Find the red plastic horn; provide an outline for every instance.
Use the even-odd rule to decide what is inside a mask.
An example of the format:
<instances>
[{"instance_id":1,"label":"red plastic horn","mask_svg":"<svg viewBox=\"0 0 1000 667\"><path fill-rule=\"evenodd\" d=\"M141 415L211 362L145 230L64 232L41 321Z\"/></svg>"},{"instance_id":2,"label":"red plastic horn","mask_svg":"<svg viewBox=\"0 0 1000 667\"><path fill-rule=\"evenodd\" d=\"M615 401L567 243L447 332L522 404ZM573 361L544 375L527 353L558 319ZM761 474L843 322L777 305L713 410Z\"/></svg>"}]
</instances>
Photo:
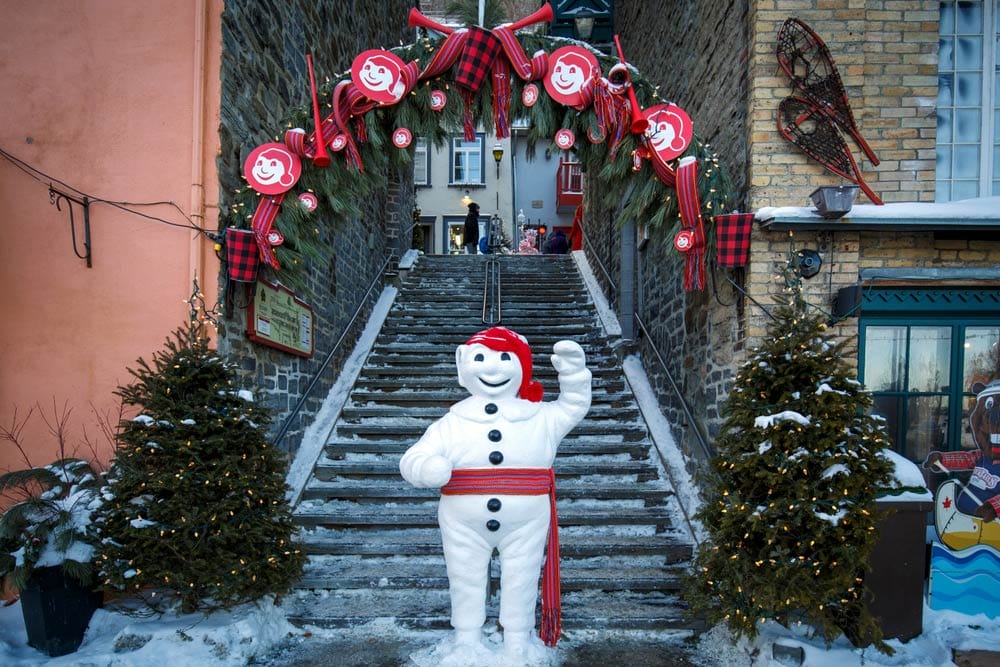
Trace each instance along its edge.
<instances>
[{"instance_id":1,"label":"red plastic horn","mask_svg":"<svg viewBox=\"0 0 1000 667\"><path fill-rule=\"evenodd\" d=\"M554 13L550 4L546 3L540 9L526 17L507 26L511 31L515 31L533 24L544 22L548 23L552 21L554 17Z\"/></svg>"},{"instance_id":2,"label":"red plastic horn","mask_svg":"<svg viewBox=\"0 0 1000 667\"><path fill-rule=\"evenodd\" d=\"M319 107L317 90L312 61L311 54L307 54L306 58L309 72L314 115L315 131L315 153L313 159L313 164L318 167L328 167L331 163L331 159L328 154L322 128L322 120Z\"/></svg>"},{"instance_id":3,"label":"red plastic horn","mask_svg":"<svg viewBox=\"0 0 1000 667\"><path fill-rule=\"evenodd\" d=\"M639 105L629 76L627 87L632 117L630 129L633 134L640 134L644 133L648 126L648 120L642 115L642 111ZM616 33L614 40L618 53L620 61L623 65L627 65L619 39Z\"/></svg>"},{"instance_id":4,"label":"red plastic horn","mask_svg":"<svg viewBox=\"0 0 1000 667\"><path fill-rule=\"evenodd\" d=\"M455 31L453 29L436 22L422 14L415 6L410 11L408 17L408 25L411 27L421 27L439 32L448 36Z\"/></svg>"}]
</instances>

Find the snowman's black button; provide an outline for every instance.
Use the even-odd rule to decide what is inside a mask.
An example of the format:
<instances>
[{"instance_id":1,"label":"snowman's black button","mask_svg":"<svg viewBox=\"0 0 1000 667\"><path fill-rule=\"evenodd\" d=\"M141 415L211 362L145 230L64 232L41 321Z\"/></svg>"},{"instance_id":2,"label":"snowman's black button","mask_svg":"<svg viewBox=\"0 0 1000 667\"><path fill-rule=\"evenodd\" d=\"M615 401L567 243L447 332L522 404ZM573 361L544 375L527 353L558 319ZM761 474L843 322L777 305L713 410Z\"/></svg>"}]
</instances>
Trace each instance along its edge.
<instances>
[{"instance_id":1,"label":"snowman's black button","mask_svg":"<svg viewBox=\"0 0 1000 667\"><path fill-rule=\"evenodd\" d=\"M489 454L489 460L492 464L497 465L501 464L503 462L504 458L503 454L499 451L494 451Z\"/></svg>"},{"instance_id":2,"label":"snowman's black button","mask_svg":"<svg viewBox=\"0 0 1000 667\"><path fill-rule=\"evenodd\" d=\"M494 403L487 403L484 408L485 412L490 415L494 414L498 412L498 406Z\"/></svg>"},{"instance_id":3,"label":"snowman's black button","mask_svg":"<svg viewBox=\"0 0 1000 667\"><path fill-rule=\"evenodd\" d=\"M491 512L498 512L502 506L502 502L497 498L490 498L487 503L487 509Z\"/></svg>"},{"instance_id":4,"label":"snowman's black button","mask_svg":"<svg viewBox=\"0 0 1000 667\"><path fill-rule=\"evenodd\" d=\"M488 437L491 442L499 442L502 438L502 433L498 430L494 429L488 433Z\"/></svg>"},{"instance_id":5,"label":"snowman's black button","mask_svg":"<svg viewBox=\"0 0 1000 667\"><path fill-rule=\"evenodd\" d=\"M500 521L490 519L486 524L487 529L492 532L496 532L500 527Z\"/></svg>"}]
</instances>

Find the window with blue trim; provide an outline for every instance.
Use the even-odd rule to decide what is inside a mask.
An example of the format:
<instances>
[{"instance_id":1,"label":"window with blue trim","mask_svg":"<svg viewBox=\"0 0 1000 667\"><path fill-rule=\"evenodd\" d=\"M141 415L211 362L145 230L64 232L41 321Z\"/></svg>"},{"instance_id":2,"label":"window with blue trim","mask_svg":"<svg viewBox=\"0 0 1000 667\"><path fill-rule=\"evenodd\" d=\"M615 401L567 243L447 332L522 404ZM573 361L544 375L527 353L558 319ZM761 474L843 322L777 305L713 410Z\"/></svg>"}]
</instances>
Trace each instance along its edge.
<instances>
[{"instance_id":1,"label":"window with blue trim","mask_svg":"<svg viewBox=\"0 0 1000 667\"><path fill-rule=\"evenodd\" d=\"M450 161L451 167L449 184L454 185L483 185L485 169L484 156L484 134L476 134L474 141L465 141L463 136L452 137L450 148Z\"/></svg>"},{"instance_id":2,"label":"window with blue trim","mask_svg":"<svg viewBox=\"0 0 1000 667\"><path fill-rule=\"evenodd\" d=\"M873 412L884 417L897 451L916 463L923 461L931 450L949 451L975 448L968 426L968 412L974 403L973 384L1000 378L1000 290L950 290L941 288L921 290L899 289L872 290L864 298L859 326L859 370L861 379L874 397Z\"/></svg>"}]
</instances>

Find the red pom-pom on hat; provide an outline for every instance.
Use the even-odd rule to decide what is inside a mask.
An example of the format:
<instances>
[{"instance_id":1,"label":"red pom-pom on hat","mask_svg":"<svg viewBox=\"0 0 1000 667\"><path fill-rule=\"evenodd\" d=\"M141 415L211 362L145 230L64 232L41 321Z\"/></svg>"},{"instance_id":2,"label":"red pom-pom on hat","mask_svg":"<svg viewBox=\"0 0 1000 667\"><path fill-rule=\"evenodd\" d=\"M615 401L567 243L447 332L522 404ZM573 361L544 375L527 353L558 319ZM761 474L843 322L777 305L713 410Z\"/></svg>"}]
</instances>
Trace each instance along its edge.
<instances>
[{"instance_id":1,"label":"red pom-pom on hat","mask_svg":"<svg viewBox=\"0 0 1000 667\"><path fill-rule=\"evenodd\" d=\"M467 341L466 346L477 343L497 352L509 352L515 354L522 368L522 379L518 392L520 398L534 402L541 402L544 390L540 383L532 380L532 360L530 347L523 336L505 327L494 327L475 334Z\"/></svg>"}]
</instances>

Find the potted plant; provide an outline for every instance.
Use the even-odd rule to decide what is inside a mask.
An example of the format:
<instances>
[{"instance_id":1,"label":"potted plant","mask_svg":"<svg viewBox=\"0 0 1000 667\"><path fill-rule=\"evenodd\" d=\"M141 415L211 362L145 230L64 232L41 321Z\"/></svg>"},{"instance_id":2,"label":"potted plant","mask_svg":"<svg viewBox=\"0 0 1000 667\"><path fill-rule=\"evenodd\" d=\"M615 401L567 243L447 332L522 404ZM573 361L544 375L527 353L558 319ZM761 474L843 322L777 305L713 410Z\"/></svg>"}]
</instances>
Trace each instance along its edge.
<instances>
[{"instance_id":1,"label":"potted plant","mask_svg":"<svg viewBox=\"0 0 1000 667\"><path fill-rule=\"evenodd\" d=\"M0 475L0 495L17 500L0 514L0 578L13 592L19 592L29 645L50 656L58 656L73 652L79 647L92 614L101 604L103 596L95 587L93 560L100 542L93 521L101 503L100 478L90 463L80 458L66 457L42 467L29 467Z\"/></svg>"}]
</instances>

